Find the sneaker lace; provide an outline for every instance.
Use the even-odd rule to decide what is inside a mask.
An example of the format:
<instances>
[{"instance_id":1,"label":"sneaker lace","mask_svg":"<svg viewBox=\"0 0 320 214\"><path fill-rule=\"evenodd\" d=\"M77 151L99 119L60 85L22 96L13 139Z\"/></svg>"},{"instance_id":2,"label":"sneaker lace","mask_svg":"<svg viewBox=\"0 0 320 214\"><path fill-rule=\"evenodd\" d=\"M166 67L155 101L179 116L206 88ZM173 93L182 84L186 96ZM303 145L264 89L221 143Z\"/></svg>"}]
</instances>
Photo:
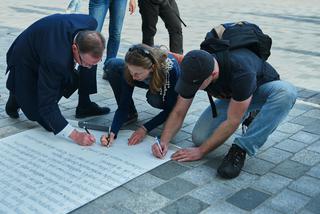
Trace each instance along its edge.
<instances>
[{"instance_id":1,"label":"sneaker lace","mask_svg":"<svg viewBox=\"0 0 320 214\"><path fill-rule=\"evenodd\" d=\"M240 151L234 148L232 148L227 155L226 158L228 161L232 162L233 166L239 166L242 161L245 154L243 151Z\"/></svg>"}]
</instances>

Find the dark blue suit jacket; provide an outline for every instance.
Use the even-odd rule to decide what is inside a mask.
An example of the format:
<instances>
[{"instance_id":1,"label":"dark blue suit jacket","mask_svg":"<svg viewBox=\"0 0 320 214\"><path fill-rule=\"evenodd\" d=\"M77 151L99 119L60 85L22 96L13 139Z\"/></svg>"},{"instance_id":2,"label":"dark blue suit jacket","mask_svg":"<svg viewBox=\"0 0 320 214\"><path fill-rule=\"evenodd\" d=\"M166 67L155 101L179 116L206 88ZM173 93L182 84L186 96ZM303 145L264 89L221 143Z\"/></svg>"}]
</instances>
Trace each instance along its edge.
<instances>
[{"instance_id":1,"label":"dark blue suit jacket","mask_svg":"<svg viewBox=\"0 0 320 214\"><path fill-rule=\"evenodd\" d=\"M75 64L72 52L72 45L74 37L79 30L95 30L97 26L96 20L88 15L76 14L64 15L66 14L55 14L43 18L37 21L21 33L12 44L7 54L7 71L10 71L7 82L7 87L16 97L18 103L24 113L30 120L41 121L45 123L55 134L59 133L68 123L62 115L58 106L58 102L66 89L72 84L72 78Z\"/></svg>"}]
</instances>

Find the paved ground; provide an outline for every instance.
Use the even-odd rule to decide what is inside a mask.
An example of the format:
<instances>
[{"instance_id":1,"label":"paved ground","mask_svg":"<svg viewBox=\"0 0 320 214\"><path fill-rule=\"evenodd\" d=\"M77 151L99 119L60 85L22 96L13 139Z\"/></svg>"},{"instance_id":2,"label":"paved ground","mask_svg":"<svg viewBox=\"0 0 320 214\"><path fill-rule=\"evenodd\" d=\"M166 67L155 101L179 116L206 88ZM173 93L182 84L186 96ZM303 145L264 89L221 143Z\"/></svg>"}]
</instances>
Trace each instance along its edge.
<instances>
[{"instance_id":1,"label":"paved ground","mask_svg":"<svg viewBox=\"0 0 320 214\"><path fill-rule=\"evenodd\" d=\"M318 71L320 64L319 15L320 5L318 0L300 1L296 0L244 1L228 0L224 1L210 0L193 1L189 0L178 0L183 20L187 23L188 27L184 29L184 45L185 51L197 48L208 30L219 23L238 20L247 20L259 24L273 39L272 55L270 61L279 71L283 79L290 81L299 88L299 100L285 121L270 137L256 157L248 159L240 176L232 180L224 180L217 176L216 169L232 142L232 139L201 161L181 164L174 162L169 162L135 179L73 212L74 214L87 213L223 213L301 213L305 214L320 213L320 76ZM24 1L14 0L3 0L0 5L0 70L5 71L5 54L10 44L21 31L37 19L49 14L63 12L68 0L45 1L37 0ZM0 138L11 135L36 126L36 124L27 121L22 114L19 120L9 119L3 110L8 94L4 84L6 79L3 74L0 78ZM190 136L194 123L201 112L208 104L205 94L199 92L181 131L172 142L182 147L193 146ZM141 42L140 16L137 12L134 16L127 15L123 32L120 54L121 57L131 44ZM92 98L100 104L107 104L113 111L107 118L112 119L116 104L108 84L101 79L101 72L98 73L99 93ZM135 99L139 115L139 125L156 113L154 109L145 104L145 90L135 90ZM77 102L77 95L70 99L61 101L61 109L67 118L74 119L74 113ZM160 44L167 44L167 33L160 20L158 34L155 40ZM82 12L87 13L87 1L83 2ZM161 127L151 132L151 134L161 133Z\"/></svg>"}]
</instances>

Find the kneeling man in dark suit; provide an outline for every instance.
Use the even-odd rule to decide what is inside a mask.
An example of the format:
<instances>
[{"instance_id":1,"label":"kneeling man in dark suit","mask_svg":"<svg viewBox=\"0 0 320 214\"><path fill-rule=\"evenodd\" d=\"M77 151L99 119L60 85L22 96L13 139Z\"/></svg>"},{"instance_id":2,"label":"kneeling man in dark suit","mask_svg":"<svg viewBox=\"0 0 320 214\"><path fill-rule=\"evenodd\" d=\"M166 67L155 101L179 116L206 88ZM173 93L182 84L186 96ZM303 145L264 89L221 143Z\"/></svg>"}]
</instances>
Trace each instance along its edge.
<instances>
[{"instance_id":1,"label":"kneeling man in dark suit","mask_svg":"<svg viewBox=\"0 0 320 214\"><path fill-rule=\"evenodd\" d=\"M96 73L96 64L101 61L105 47L105 39L99 32L93 31L97 28L97 23L95 19L87 15L74 14L68 15L56 14L42 18L31 25L18 36L13 43L7 53L7 69L8 77L6 85L10 92L9 98L6 105L6 113L12 118L19 118L19 110L20 108L29 120L36 121L47 130L64 137L70 138L79 145L90 145L95 142L94 136L83 132L79 132L70 125L62 115L58 105L58 103L62 96L69 98L78 88L79 98L79 102L76 111L76 117L81 118L89 116L107 114L111 110L106 107L102 108L95 103L91 101L89 95L97 92ZM79 69L74 69L78 63Z\"/></svg>"}]
</instances>

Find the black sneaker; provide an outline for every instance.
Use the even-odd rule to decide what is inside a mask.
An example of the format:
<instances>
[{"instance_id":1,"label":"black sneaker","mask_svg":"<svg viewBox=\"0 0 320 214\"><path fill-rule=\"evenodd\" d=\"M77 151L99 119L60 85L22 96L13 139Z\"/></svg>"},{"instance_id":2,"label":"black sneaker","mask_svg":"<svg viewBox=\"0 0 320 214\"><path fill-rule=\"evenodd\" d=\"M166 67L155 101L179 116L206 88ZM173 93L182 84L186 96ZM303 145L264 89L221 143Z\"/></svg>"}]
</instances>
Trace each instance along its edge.
<instances>
[{"instance_id":1,"label":"black sneaker","mask_svg":"<svg viewBox=\"0 0 320 214\"><path fill-rule=\"evenodd\" d=\"M240 173L245 161L246 156L246 152L238 146L236 144L232 144L232 146L229 151L227 155L224 158L222 162L217 171L220 176L224 178L228 178L229 179L237 177Z\"/></svg>"},{"instance_id":2,"label":"black sneaker","mask_svg":"<svg viewBox=\"0 0 320 214\"><path fill-rule=\"evenodd\" d=\"M110 112L110 108L106 107L102 107L98 106L95 102L91 102L89 106L83 107L79 107L79 105L76 109L76 113L75 117L78 118L83 118L93 116L108 114Z\"/></svg>"},{"instance_id":3,"label":"black sneaker","mask_svg":"<svg viewBox=\"0 0 320 214\"><path fill-rule=\"evenodd\" d=\"M130 124L136 122L138 117L138 113L136 112L129 114L127 119L123 124L123 126L129 125Z\"/></svg>"},{"instance_id":4,"label":"black sneaker","mask_svg":"<svg viewBox=\"0 0 320 214\"><path fill-rule=\"evenodd\" d=\"M19 118L19 107L16 101L14 96L13 95L9 95L9 97L5 107L5 110L6 112L9 117L15 119Z\"/></svg>"}]
</instances>

